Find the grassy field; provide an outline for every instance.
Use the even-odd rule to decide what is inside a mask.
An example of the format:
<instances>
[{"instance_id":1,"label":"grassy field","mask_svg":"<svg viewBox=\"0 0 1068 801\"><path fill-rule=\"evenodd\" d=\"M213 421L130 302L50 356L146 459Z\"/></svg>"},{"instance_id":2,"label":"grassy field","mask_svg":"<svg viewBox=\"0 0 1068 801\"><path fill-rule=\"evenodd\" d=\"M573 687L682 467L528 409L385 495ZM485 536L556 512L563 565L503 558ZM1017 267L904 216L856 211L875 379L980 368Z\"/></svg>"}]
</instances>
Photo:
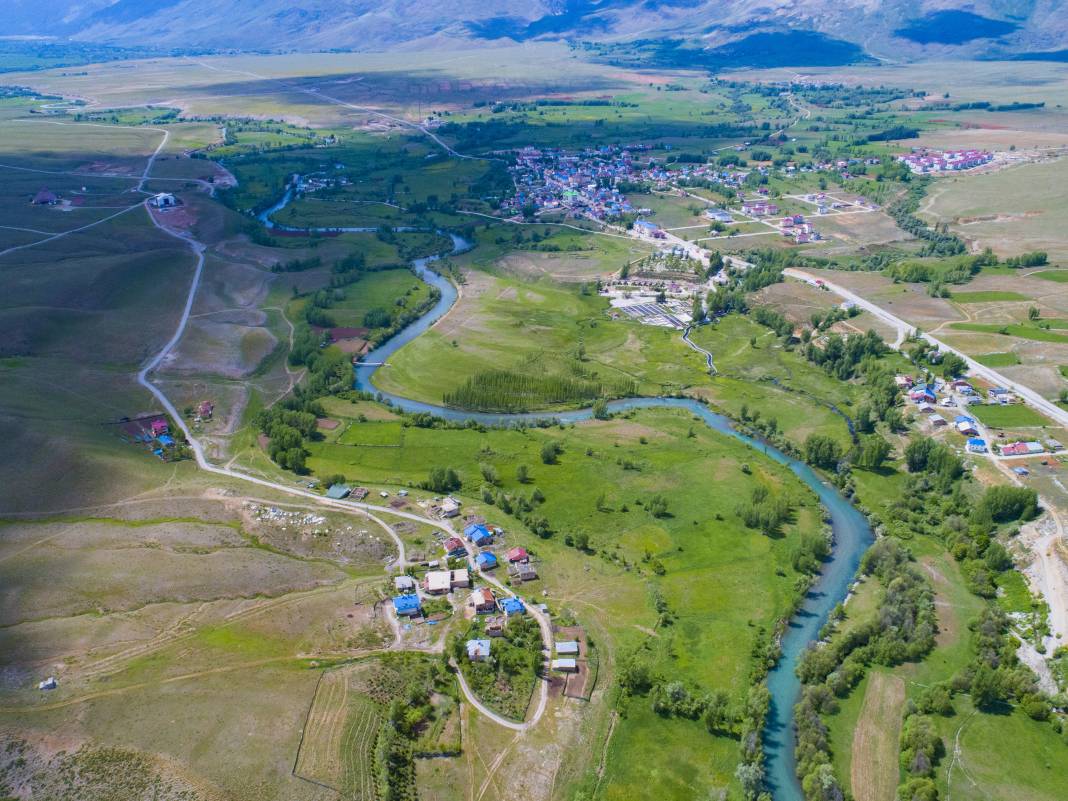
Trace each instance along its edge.
<instances>
[{"instance_id":1,"label":"grassy field","mask_svg":"<svg viewBox=\"0 0 1068 801\"><path fill-rule=\"evenodd\" d=\"M949 222L951 230L983 247L990 247L1000 255L1012 255L1023 251L1046 250L1054 261L1065 259L1068 255L1058 223L1066 209L1063 195L1058 188L1068 176L1068 161L1062 159L1046 163L1025 165L988 174L952 178L940 187L929 206L932 219Z\"/></svg>"},{"instance_id":2,"label":"grassy field","mask_svg":"<svg viewBox=\"0 0 1068 801\"><path fill-rule=\"evenodd\" d=\"M989 367L1008 367L1020 364L1020 360L1016 353L1010 352L997 352L993 353L981 354L974 357L979 363Z\"/></svg>"},{"instance_id":3,"label":"grassy field","mask_svg":"<svg viewBox=\"0 0 1068 801\"><path fill-rule=\"evenodd\" d=\"M962 331L967 331L1017 337L1023 339L1043 342L1058 343L1068 343L1068 336L1034 325L1019 323L1005 325L977 323L951 323L951 328Z\"/></svg>"},{"instance_id":4,"label":"grassy field","mask_svg":"<svg viewBox=\"0 0 1068 801\"><path fill-rule=\"evenodd\" d=\"M469 272L459 300L446 317L391 358L391 368L376 375L375 383L384 390L436 403L470 377L487 369L512 367L535 355L575 358L578 342L584 343L586 367L604 381L635 380L644 394L658 394L698 382L703 371L701 358L679 341L677 333L607 318L607 302L593 294L582 294L576 289Z\"/></svg>"},{"instance_id":5,"label":"grassy field","mask_svg":"<svg viewBox=\"0 0 1068 801\"><path fill-rule=\"evenodd\" d=\"M951 297L955 302L966 304L981 303L1004 302L1025 302L1032 299L1027 296L1017 292L1005 291L976 291L972 292L953 292Z\"/></svg>"},{"instance_id":6,"label":"grassy field","mask_svg":"<svg viewBox=\"0 0 1068 801\"><path fill-rule=\"evenodd\" d=\"M985 425L998 428L1033 427L1049 426L1051 422L1028 406L1022 404L1004 405L978 405L970 407L970 411Z\"/></svg>"},{"instance_id":7,"label":"grassy field","mask_svg":"<svg viewBox=\"0 0 1068 801\"><path fill-rule=\"evenodd\" d=\"M394 486L421 481L432 466L454 467L464 483L465 512L480 513L509 530L504 547L522 543L538 555L542 583L550 599L604 628L612 654L644 645L653 662L686 682L724 688L734 696L744 692L747 657L757 626L767 626L782 609L793 590L789 557L797 531L819 526L819 510L792 476L739 444L713 434L684 413L649 411L606 422L594 421L563 430L490 431L405 429L402 447L370 447L366 445L317 445L309 462L316 472L340 472L353 481ZM604 785L606 797L631 797L668 763L676 764L663 791L670 798L688 798L689 788L727 786L736 760L734 741L705 736L695 742L693 722L662 720L648 711L648 699L636 699L626 721L620 722L610 746ZM535 486L546 496L536 513L547 518L556 532L549 541L524 537L521 527L501 510L477 501L483 464L493 468L505 493L528 495ZM784 537L769 539L740 526L734 507L758 483L801 503ZM354 423L344 438L373 443L394 439L395 422ZM644 633L657 625L650 595L656 587L678 618L651 639ZM545 441L560 441L565 448L556 465L542 465L538 456ZM657 492L668 501L668 516L657 519L642 507ZM667 756L683 744L699 758L684 764ZM518 464L529 465L531 484L521 485L514 479ZM588 536L588 553L567 547L565 540ZM735 602L743 591L749 599L743 607ZM662 564L661 578L650 567ZM709 495L708 480L719 490ZM740 468L749 463L752 476Z\"/></svg>"}]
</instances>

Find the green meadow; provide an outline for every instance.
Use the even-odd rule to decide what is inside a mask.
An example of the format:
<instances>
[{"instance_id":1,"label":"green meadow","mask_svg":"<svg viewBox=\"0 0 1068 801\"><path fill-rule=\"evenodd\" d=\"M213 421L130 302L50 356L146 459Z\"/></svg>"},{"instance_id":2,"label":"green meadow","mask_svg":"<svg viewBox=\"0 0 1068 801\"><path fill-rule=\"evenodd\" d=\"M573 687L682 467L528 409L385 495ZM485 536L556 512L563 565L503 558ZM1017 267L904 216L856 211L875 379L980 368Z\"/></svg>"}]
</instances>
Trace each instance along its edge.
<instances>
[{"instance_id":1,"label":"green meadow","mask_svg":"<svg viewBox=\"0 0 1068 801\"><path fill-rule=\"evenodd\" d=\"M968 408L984 425L1001 428L1030 427L1040 427L1050 425L1050 421L1030 407L1022 404L1003 405L976 405Z\"/></svg>"}]
</instances>

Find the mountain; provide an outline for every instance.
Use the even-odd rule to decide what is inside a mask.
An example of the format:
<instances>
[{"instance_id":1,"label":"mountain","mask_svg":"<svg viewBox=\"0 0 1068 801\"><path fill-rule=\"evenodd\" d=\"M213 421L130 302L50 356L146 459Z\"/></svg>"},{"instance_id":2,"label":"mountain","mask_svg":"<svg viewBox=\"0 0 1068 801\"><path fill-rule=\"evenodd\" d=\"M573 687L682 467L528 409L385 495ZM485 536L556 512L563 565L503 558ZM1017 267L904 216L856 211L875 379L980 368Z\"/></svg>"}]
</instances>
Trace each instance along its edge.
<instances>
[{"instance_id":1,"label":"mountain","mask_svg":"<svg viewBox=\"0 0 1068 801\"><path fill-rule=\"evenodd\" d=\"M278 51L323 49L374 50L436 46L467 41L523 41L543 39L630 40L668 39L686 42L690 52L713 53L712 62L758 60L805 64L831 59L840 63L870 55L890 60L950 57L1011 57L1032 51L1054 51L1068 48L1068 0L693 0L147 0L4 0L6 36L55 36L88 43L154 47Z\"/></svg>"}]
</instances>

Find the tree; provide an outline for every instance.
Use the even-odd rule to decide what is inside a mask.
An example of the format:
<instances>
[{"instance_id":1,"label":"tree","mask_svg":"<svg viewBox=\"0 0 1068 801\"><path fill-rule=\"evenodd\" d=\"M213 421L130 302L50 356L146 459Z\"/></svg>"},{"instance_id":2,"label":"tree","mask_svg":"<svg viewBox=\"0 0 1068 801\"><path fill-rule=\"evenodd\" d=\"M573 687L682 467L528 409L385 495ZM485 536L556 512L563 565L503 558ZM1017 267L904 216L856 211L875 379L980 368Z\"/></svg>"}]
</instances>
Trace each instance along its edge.
<instances>
[{"instance_id":1,"label":"tree","mask_svg":"<svg viewBox=\"0 0 1068 801\"><path fill-rule=\"evenodd\" d=\"M611 416L608 407L607 401L603 398L599 398L594 403L592 407L592 413L594 418L600 420L608 420Z\"/></svg>"},{"instance_id":2,"label":"tree","mask_svg":"<svg viewBox=\"0 0 1068 801\"><path fill-rule=\"evenodd\" d=\"M1040 311L1036 306L1031 306L1028 310L1028 316L1029 320L1033 321L1037 320L1040 316Z\"/></svg>"},{"instance_id":3,"label":"tree","mask_svg":"<svg viewBox=\"0 0 1068 801\"><path fill-rule=\"evenodd\" d=\"M857 449L857 454L855 460L856 465L864 469L873 470L879 469L891 453L891 444L878 435L872 435L863 438Z\"/></svg>"},{"instance_id":4,"label":"tree","mask_svg":"<svg viewBox=\"0 0 1068 801\"><path fill-rule=\"evenodd\" d=\"M841 457L841 448L837 441L826 435L810 434L804 444L805 461L817 467L831 469L836 467Z\"/></svg>"},{"instance_id":5,"label":"tree","mask_svg":"<svg viewBox=\"0 0 1068 801\"><path fill-rule=\"evenodd\" d=\"M764 770L763 765L758 762L743 762L738 765L735 775L742 787L745 798L749 801L756 799L764 780Z\"/></svg>"},{"instance_id":6,"label":"tree","mask_svg":"<svg viewBox=\"0 0 1068 801\"><path fill-rule=\"evenodd\" d=\"M1000 695L996 673L984 662L977 667L971 681L970 691L974 705L980 709L988 709L1000 699Z\"/></svg>"},{"instance_id":7,"label":"tree","mask_svg":"<svg viewBox=\"0 0 1068 801\"><path fill-rule=\"evenodd\" d=\"M968 368L964 359L954 353L948 352L944 354L942 362L942 373L945 378L955 378L965 374Z\"/></svg>"},{"instance_id":8,"label":"tree","mask_svg":"<svg viewBox=\"0 0 1068 801\"><path fill-rule=\"evenodd\" d=\"M346 478L340 473L325 475L321 480L322 485L328 488L335 485L345 484Z\"/></svg>"},{"instance_id":9,"label":"tree","mask_svg":"<svg viewBox=\"0 0 1068 801\"><path fill-rule=\"evenodd\" d=\"M897 797L898 801L938 801L938 796L937 787L933 780L928 778L912 778L905 783L899 786L897 790Z\"/></svg>"},{"instance_id":10,"label":"tree","mask_svg":"<svg viewBox=\"0 0 1068 801\"><path fill-rule=\"evenodd\" d=\"M549 441L543 444L540 450L541 461L547 465L551 465L556 464L558 460L558 456L561 451L561 447L557 442Z\"/></svg>"},{"instance_id":11,"label":"tree","mask_svg":"<svg viewBox=\"0 0 1068 801\"><path fill-rule=\"evenodd\" d=\"M480 466L480 471L483 478L487 483L496 486L501 482L497 470L493 465L486 463L482 463Z\"/></svg>"},{"instance_id":12,"label":"tree","mask_svg":"<svg viewBox=\"0 0 1068 801\"><path fill-rule=\"evenodd\" d=\"M650 499L646 505L648 511L656 518L662 518L668 516L668 506L667 501L661 494L656 494Z\"/></svg>"},{"instance_id":13,"label":"tree","mask_svg":"<svg viewBox=\"0 0 1068 801\"><path fill-rule=\"evenodd\" d=\"M589 537L588 533L581 531L574 533L573 538L574 547L581 551L585 552L589 550Z\"/></svg>"},{"instance_id":14,"label":"tree","mask_svg":"<svg viewBox=\"0 0 1068 801\"><path fill-rule=\"evenodd\" d=\"M706 707L703 719L707 729L714 734L728 733L733 722L729 705L729 696L724 690L718 689L711 693L707 700Z\"/></svg>"},{"instance_id":15,"label":"tree","mask_svg":"<svg viewBox=\"0 0 1068 801\"><path fill-rule=\"evenodd\" d=\"M431 469L427 481L423 482L423 488L430 491L438 493L445 493L460 489L462 485L458 475L452 468L435 467Z\"/></svg>"},{"instance_id":16,"label":"tree","mask_svg":"<svg viewBox=\"0 0 1068 801\"><path fill-rule=\"evenodd\" d=\"M516 478L519 484L527 484L531 480L528 466L525 464L519 464L516 469Z\"/></svg>"}]
</instances>

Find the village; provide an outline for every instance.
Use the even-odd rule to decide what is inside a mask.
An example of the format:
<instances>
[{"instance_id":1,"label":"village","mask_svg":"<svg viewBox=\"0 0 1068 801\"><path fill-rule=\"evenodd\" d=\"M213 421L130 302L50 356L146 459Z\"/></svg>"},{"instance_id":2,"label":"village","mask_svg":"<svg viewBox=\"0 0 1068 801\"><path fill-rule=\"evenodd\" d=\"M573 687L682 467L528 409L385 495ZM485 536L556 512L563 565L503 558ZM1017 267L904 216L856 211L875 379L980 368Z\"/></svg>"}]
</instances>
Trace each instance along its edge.
<instances>
[{"instance_id":1,"label":"village","mask_svg":"<svg viewBox=\"0 0 1068 801\"><path fill-rule=\"evenodd\" d=\"M449 495L417 502L423 513L446 524L433 535L437 553L436 558L417 558L402 566L403 573L391 577L386 610L400 640L412 639L417 647L443 647L443 636L431 632L456 614L468 625L464 649L468 663L493 663L496 641L507 637L511 625L525 625L530 614L553 631L549 665L551 687L569 697L588 699L596 677L589 664L584 630L580 627L548 624L550 609L546 602L532 600L531 593L519 594L512 590L539 581L539 559L528 547L510 543L505 528L489 523L479 514L461 515L463 501ZM333 500L363 501L371 490L337 483L326 490L326 497ZM388 504L397 511L410 507L409 491L401 489ZM463 523L462 533L453 533L449 521L459 518ZM378 496L387 500L391 493L380 489Z\"/></svg>"},{"instance_id":2,"label":"village","mask_svg":"<svg viewBox=\"0 0 1068 801\"><path fill-rule=\"evenodd\" d=\"M708 236L691 240L695 243L739 236L779 234L798 246L824 239L813 220L798 211L784 212L766 185L768 177L786 178L803 173L832 173L844 181L882 162L876 158L852 158L799 165L792 161L778 166L761 161L745 168L735 165L737 159L697 162L685 157L646 155L657 149L647 143L627 146L605 146L573 152L561 149L526 147L514 153L515 159L510 171L517 191L499 204L499 213L513 220L562 212L567 218L586 219L608 225L623 225L641 240L676 246L682 241L671 229L654 221L655 210L640 200L643 195L670 195L691 198L709 206L702 214L709 222ZM782 195L784 199L809 208L815 217L876 211L878 207L863 197L850 197L821 190L815 193ZM731 198L729 207L720 207L689 189L709 186ZM737 226L755 222L770 229L741 234ZM744 152L745 145L733 149Z\"/></svg>"},{"instance_id":3,"label":"village","mask_svg":"<svg viewBox=\"0 0 1068 801\"><path fill-rule=\"evenodd\" d=\"M983 406L1003 407L1021 403L1021 399L1006 388L990 385L980 379L969 380L962 378L948 380L936 379L915 383L910 375L897 375L895 381L907 396L917 417L925 423L934 436L941 431L955 431L964 438L964 450L970 453L988 455L991 459L1008 459L1049 455L1064 456L1067 452L1060 441L1046 436L1043 441L1016 439L1006 436L1004 429L1009 427L984 424L981 420ZM1011 469L1018 476L1023 477L1029 474L1027 466L1019 465Z\"/></svg>"}]
</instances>

